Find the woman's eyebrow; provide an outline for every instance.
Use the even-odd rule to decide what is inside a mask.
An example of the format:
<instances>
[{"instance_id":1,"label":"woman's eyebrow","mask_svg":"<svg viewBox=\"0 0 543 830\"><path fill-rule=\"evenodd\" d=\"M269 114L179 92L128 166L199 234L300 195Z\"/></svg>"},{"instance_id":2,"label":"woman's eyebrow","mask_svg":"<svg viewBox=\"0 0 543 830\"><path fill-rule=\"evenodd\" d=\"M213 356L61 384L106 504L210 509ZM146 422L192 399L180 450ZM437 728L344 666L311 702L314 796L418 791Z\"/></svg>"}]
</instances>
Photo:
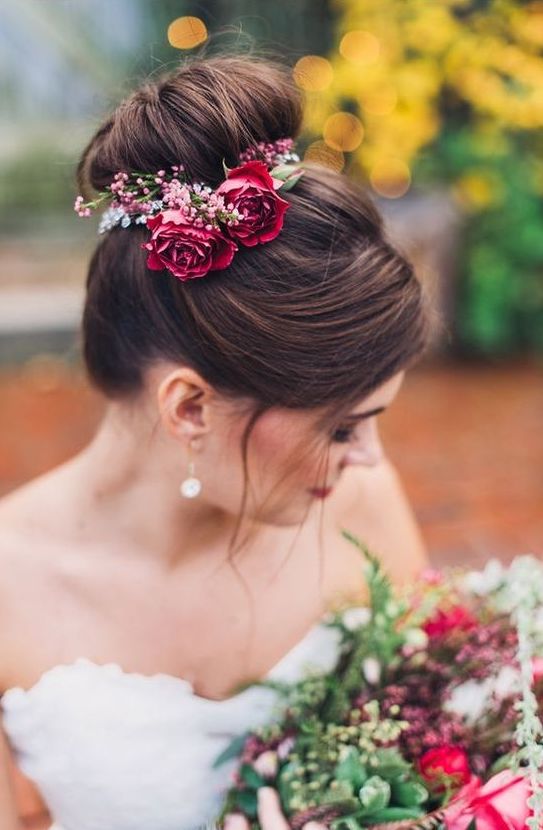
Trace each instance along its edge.
<instances>
[{"instance_id":1,"label":"woman's eyebrow","mask_svg":"<svg viewBox=\"0 0 543 830\"><path fill-rule=\"evenodd\" d=\"M385 411L386 407L382 406L369 411L368 412L352 415L347 416L345 420L359 420L368 418L378 414Z\"/></svg>"}]
</instances>

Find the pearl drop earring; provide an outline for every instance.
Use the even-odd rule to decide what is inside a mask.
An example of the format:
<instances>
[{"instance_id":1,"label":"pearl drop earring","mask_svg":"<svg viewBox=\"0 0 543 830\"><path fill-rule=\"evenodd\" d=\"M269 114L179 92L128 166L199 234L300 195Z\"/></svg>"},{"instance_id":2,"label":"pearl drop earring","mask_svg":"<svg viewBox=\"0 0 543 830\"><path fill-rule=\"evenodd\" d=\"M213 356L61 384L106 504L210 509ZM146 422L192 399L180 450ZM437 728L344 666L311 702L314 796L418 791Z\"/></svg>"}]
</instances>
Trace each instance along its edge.
<instances>
[{"instance_id":1,"label":"pearl drop earring","mask_svg":"<svg viewBox=\"0 0 543 830\"><path fill-rule=\"evenodd\" d=\"M180 484L180 492L183 497L188 498L194 498L198 496L202 488L202 483L195 475L195 465L193 460L189 457L188 468L188 477ZM192 448L192 441L189 445L189 454Z\"/></svg>"}]
</instances>

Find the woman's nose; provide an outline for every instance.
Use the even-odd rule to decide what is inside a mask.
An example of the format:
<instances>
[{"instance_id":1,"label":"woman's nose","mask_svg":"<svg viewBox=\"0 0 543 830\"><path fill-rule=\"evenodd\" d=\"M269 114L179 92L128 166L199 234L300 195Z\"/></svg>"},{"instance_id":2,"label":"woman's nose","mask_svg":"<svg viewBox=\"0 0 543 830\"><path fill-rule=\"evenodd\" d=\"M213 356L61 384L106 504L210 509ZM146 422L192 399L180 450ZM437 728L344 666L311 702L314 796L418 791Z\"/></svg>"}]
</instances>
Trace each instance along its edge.
<instances>
[{"instance_id":1,"label":"woman's nose","mask_svg":"<svg viewBox=\"0 0 543 830\"><path fill-rule=\"evenodd\" d=\"M362 431L357 441L353 442L349 448L344 459L344 465L360 465L374 467L384 458L384 452L376 425L367 424L367 429Z\"/></svg>"}]
</instances>

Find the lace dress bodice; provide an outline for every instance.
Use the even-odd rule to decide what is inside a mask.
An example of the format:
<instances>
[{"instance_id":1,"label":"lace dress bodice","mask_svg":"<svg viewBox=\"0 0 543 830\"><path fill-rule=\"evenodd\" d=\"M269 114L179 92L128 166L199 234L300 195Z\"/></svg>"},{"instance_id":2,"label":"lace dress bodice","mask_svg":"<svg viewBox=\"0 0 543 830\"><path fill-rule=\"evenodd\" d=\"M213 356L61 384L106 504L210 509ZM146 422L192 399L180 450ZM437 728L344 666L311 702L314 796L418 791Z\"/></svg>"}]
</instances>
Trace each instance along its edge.
<instances>
[{"instance_id":1,"label":"lace dress bodice","mask_svg":"<svg viewBox=\"0 0 543 830\"><path fill-rule=\"evenodd\" d=\"M212 701L196 695L188 681L166 674L146 675L126 672L116 663L98 664L82 656L72 663L57 665L45 672L29 690L16 687L6 690L0 699L4 729L21 771L36 783L54 819L53 830L192 830L213 820L220 808L223 793L229 785L233 766L232 762L213 770L213 762L234 737L273 718L278 696L272 689L253 686L226 700ZM269 679L290 681L299 678L307 668L332 669L338 656L338 630L319 623L267 674Z\"/></svg>"}]
</instances>

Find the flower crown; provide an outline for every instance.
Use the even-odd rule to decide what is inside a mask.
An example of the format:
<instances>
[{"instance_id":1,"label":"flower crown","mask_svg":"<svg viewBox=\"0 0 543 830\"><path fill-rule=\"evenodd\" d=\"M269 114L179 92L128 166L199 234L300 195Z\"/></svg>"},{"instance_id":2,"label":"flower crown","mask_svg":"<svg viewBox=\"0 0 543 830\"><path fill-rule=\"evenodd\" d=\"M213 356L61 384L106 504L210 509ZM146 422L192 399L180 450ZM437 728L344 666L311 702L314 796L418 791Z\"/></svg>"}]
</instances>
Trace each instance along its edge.
<instances>
[{"instance_id":1,"label":"flower crown","mask_svg":"<svg viewBox=\"0 0 543 830\"><path fill-rule=\"evenodd\" d=\"M80 217L87 217L106 200L112 201L100 220L98 232L103 233L118 225L125 228L133 224L146 224L151 231L150 240L140 246L148 251L147 266L152 270L168 270L181 281L204 276L207 272L226 268L231 262L239 244L250 247L271 241L279 234L289 203L278 195L278 191L288 191L304 173L295 166L301 160L293 150L293 138L282 138L272 142L260 142L239 155L240 166L230 169L222 160L226 178L215 190L201 182L187 182L183 164L172 165L170 173L160 169L157 173L117 172L111 184L92 201L84 202L82 195L76 198L74 208Z\"/></svg>"}]
</instances>

